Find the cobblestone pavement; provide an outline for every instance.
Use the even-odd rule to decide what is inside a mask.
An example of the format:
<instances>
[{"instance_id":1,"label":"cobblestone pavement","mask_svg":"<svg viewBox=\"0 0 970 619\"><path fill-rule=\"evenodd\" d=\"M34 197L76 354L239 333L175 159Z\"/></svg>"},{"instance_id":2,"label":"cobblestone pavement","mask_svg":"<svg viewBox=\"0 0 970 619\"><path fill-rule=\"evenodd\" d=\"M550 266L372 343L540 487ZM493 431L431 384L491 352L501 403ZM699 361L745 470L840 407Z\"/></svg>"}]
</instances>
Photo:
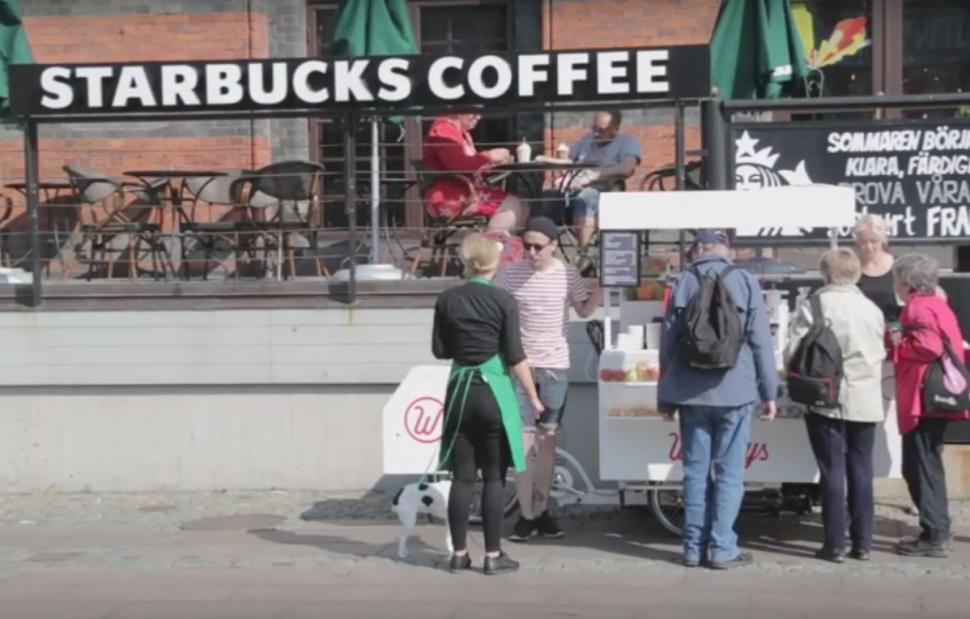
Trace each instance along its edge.
<instances>
[{"instance_id":1,"label":"cobblestone pavement","mask_svg":"<svg viewBox=\"0 0 970 619\"><path fill-rule=\"evenodd\" d=\"M679 544L642 509L574 508L563 512L566 539L504 546L523 566L519 573L497 578L445 574L444 527L439 524L419 524L406 561L396 558L398 526L389 509L389 494L260 491L209 493L26 495L0 498L0 619L11 617L266 617L503 616L691 617L716 611L717 617L910 617L917 616L970 617L965 598L970 582L970 505L953 505L955 548L947 560L901 558L890 552L893 540L915 531L916 519L898 505L879 505L875 553L871 562L824 563L811 557L822 535L817 516L744 514L740 526L744 546L755 553L756 565L728 573L686 569L677 564ZM483 553L480 531L474 530L469 541L472 554L479 562Z\"/></svg>"}]
</instances>

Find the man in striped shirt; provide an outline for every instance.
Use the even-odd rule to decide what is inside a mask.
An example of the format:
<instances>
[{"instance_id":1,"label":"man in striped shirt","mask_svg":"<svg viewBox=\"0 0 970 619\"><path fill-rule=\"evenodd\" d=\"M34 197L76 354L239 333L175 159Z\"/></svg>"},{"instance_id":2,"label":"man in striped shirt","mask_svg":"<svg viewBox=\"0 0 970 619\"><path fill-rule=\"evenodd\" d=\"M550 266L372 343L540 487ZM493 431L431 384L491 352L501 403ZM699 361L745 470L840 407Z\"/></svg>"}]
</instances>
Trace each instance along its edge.
<instances>
[{"instance_id":1,"label":"man in striped shirt","mask_svg":"<svg viewBox=\"0 0 970 619\"><path fill-rule=\"evenodd\" d=\"M545 411L537 418L533 407L521 386L516 384L525 430L524 440L527 453L527 471L515 477L521 516L509 538L514 541L527 541L536 533L548 538L557 538L565 535L548 510L548 499L554 474L556 438L565 408L570 358L566 332L570 306L583 318L590 316L600 304L600 289L589 290L575 267L563 263L555 255L559 230L549 218L535 217L528 222L523 237L524 259L504 267L496 276L495 284L511 292L519 306L522 343Z\"/></svg>"}]
</instances>

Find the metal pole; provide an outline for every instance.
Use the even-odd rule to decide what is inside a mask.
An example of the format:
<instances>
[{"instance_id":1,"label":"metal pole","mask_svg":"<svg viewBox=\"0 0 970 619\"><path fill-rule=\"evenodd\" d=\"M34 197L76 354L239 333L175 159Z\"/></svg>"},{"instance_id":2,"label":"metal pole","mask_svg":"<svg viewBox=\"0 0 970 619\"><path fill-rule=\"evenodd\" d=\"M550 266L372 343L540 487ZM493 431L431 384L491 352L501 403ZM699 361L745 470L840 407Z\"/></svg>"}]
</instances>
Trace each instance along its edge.
<instances>
[{"instance_id":1,"label":"metal pole","mask_svg":"<svg viewBox=\"0 0 970 619\"><path fill-rule=\"evenodd\" d=\"M344 130L344 150L345 154L344 169L345 201L345 208L349 223L349 251L350 257L348 291L348 301L352 304L356 302L356 252L357 248L356 217L356 144L355 138L356 120L354 114L349 114L345 117Z\"/></svg>"},{"instance_id":2,"label":"metal pole","mask_svg":"<svg viewBox=\"0 0 970 619\"><path fill-rule=\"evenodd\" d=\"M702 102L702 145L705 155L703 165L704 182L707 189L728 189L728 152L725 147L726 127L723 100L718 97Z\"/></svg>"},{"instance_id":3,"label":"metal pole","mask_svg":"<svg viewBox=\"0 0 970 619\"><path fill-rule=\"evenodd\" d=\"M381 167L379 141L379 117L373 117L371 125L371 197L371 249L370 264L379 264L379 227L380 217L379 213L380 205L380 195L379 177Z\"/></svg>"},{"instance_id":4,"label":"metal pole","mask_svg":"<svg viewBox=\"0 0 970 619\"><path fill-rule=\"evenodd\" d=\"M24 135L24 148L26 168L27 198L28 212L30 231L32 283L31 306L37 308L42 304L42 276L40 258L41 248L39 226L39 191L38 137L37 124L28 117L25 124Z\"/></svg>"},{"instance_id":5,"label":"metal pole","mask_svg":"<svg viewBox=\"0 0 970 619\"><path fill-rule=\"evenodd\" d=\"M684 191L686 186L685 169L686 162L685 143L685 130L684 125L685 121L684 108L684 103L679 99L675 101L675 165L676 191ZM678 233L678 249L680 257L681 270L683 270L686 257L686 237L684 229L680 229Z\"/></svg>"}]
</instances>

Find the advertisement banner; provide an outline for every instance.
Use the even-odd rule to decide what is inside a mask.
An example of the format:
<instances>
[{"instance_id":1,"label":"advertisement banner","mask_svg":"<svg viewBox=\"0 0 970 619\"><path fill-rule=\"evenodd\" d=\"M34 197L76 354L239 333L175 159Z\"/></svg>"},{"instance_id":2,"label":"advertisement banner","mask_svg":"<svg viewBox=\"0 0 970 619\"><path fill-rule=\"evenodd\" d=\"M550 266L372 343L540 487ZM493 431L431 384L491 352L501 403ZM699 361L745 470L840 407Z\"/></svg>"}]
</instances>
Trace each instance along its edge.
<instances>
[{"instance_id":1,"label":"advertisement banner","mask_svg":"<svg viewBox=\"0 0 970 619\"><path fill-rule=\"evenodd\" d=\"M936 242L964 242L970 238L970 119L895 122L821 123L748 124L734 127L735 188L741 190L790 185L830 184L851 187L855 193L857 214L873 213L886 218L894 241L932 239ZM747 227L736 230L743 242L771 242L781 240L827 241L829 232L824 228ZM838 229L840 238L851 238L851 226Z\"/></svg>"}]
</instances>

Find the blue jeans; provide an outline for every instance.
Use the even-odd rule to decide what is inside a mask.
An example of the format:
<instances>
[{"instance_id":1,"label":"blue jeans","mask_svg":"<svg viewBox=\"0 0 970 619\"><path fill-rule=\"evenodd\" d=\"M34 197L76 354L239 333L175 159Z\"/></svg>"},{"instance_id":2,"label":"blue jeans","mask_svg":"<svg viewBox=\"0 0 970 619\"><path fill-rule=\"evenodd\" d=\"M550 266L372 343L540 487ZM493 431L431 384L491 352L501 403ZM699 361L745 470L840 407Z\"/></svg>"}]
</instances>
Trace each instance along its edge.
<instances>
[{"instance_id":1,"label":"blue jeans","mask_svg":"<svg viewBox=\"0 0 970 619\"><path fill-rule=\"evenodd\" d=\"M704 560L710 550L710 559L717 562L730 561L738 555L737 536L734 529L744 492L743 478L746 453L755 403L736 408L697 406L681 406L679 410L680 428L682 440L685 520L683 535L685 560Z\"/></svg>"}]
</instances>

